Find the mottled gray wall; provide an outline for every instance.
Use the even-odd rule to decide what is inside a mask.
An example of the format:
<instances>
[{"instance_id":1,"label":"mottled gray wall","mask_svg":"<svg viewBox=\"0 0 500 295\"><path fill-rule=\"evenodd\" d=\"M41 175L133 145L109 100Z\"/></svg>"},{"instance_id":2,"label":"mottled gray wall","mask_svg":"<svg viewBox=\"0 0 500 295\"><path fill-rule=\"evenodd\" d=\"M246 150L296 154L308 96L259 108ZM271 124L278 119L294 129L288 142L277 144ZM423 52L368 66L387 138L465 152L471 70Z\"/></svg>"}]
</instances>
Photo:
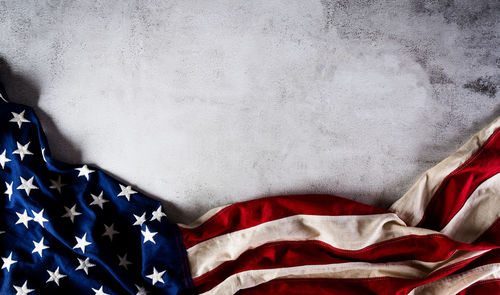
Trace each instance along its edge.
<instances>
[{"instance_id":1,"label":"mottled gray wall","mask_svg":"<svg viewBox=\"0 0 500 295\"><path fill-rule=\"evenodd\" d=\"M371 204L386 206L402 195L421 173L448 155L485 124L500 114L497 86L500 82L499 1L305 1L301 0L213 1L109 1L16 1L0 1L0 56L4 59L1 73L13 100L35 107L45 127L53 152L57 158L73 163L84 162L96 164L151 196L166 201L168 212L174 220L186 222L214 206L271 194L315 192L336 194Z\"/></svg>"}]
</instances>

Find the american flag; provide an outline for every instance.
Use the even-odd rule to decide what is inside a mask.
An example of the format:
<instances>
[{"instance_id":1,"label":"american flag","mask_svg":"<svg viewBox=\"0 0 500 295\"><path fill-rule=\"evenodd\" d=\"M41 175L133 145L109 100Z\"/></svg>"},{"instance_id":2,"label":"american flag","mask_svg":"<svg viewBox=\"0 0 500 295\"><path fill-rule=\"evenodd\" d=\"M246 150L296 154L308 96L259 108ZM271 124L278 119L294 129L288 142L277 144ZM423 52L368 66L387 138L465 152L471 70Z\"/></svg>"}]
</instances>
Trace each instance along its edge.
<instances>
[{"instance_id":1,"label":"american flag","mask_svg":"<svg viewBox=\"0 0 500 295\"><path fill-rule=\"evenodd\" d=\"M404 196L387 209L367 205L333 195L299 195L270 197L233 204L211 210L190 225L169 222L160 202L147 197L131 186L120 182L91 165L72 165L60 162L52 157L39 121L31 108L8 102L2 85L0 111L0 186L4 185L3 211L0 220L1 294L138 294L315 294L500 294L500 119L496 120L479 132L456 152L423 174Z\"/></svg>"}]
</instances>

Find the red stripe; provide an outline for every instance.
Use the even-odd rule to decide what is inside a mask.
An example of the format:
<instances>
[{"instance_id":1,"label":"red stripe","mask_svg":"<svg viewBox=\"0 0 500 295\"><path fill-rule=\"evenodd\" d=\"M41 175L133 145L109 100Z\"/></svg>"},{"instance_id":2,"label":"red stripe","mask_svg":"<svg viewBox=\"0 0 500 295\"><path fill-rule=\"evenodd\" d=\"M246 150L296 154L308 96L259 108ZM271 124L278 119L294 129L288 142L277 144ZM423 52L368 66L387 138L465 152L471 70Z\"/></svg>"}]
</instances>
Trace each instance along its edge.
<instances>
[{"instance_id":1,"label":"red stripe","mask_svg":"<svg viewBox=\"0 0 500 295\"><path fill-rule=\"evenodd\" d=\"M224 208L198 227L190 229L180 227L183 233L184 243L187 249L201 242L220 235L239 230L255 226L266 222L299 214L316 215L327 215L331 216L340 215L362 215L388 213L389 211L360 203L333 195L297 195L293 196L283 196L269 197L237 203Z\"/></svg>"},{"instance_id":2,"label":"red stripe","mask_svg":"<svg viewBox=\"0 0 500 295\"><path fill-rule=\"evenodd\" d=\"M393 295L403 286L411 282L411 280L388 278L380 278L378 279L285 279L273 280L264 284L259 285L255 287L238 291L236 295L267 295L271 294L302 295L329 295L333 294L344 295L359 295L368 294Z\"/></svg>"},{"instance_id":3,"label":"red stripe","mask_svg":"<svg viewBox=\"0 0 500 295\"><path fill-rule=\"evenodd\" d=\"M428 204L421 220L417 226L439 231L445 226L462 207L468 198L477 187L483 182L496 174L500 173L500 129L497 129L489 138L485 144L469 159L445 178L436 192Z\"/></svg>"},{"instance_id":4,"label":"red stripe","mask_svg":"<svg viewBox=\"0 0 500 295\"><path fill-rule=\"evenodd\" d=\"M500 294L500 279L492 279L490 280L486 280L478 282L459 292L457 295L475 295L492 294L490 295L496 294Z\"/></svg>"},{"instance_id":5,"label":"red stripe","mask_svg":"<svg viewBox=\"0 0 500 295\"><path fill-rule=\"evenodd\" d=\"M473 258L451 265L433 273L429 276L420 280L414 280L388 277L357 279L279 279L270 281L251 288L241 290L236 293L238 295L267 295L271 294L276 295L280 294L287 295L321 295L340 294L344 295L359 294L403 295L408 293L416 287L438 279L451 273L474 260Z\"/></svg>"},{"instance_id":6,"label":"red stripe","mask_svg":"<svg viewBox=\"0 0 500 295\"><path fill-rule=\"evenodd\" d=\"M235 260L225 262L216 268L194 279L194 283L200 292L208 291L233 274L249 270L280 268L308 265L314 265L361 261L374 262L388 262L410 260L414 259L423 261L434 262L445 260L457 250L479 250L491 249L491 247L475 246L454 241L445 236L436 234L434 235L420 236L410 235L374 244L360 250L351 251L335 248L328 244L318 241L292 241L271 243L246 251Z\"/></svg>"}]
</instances>

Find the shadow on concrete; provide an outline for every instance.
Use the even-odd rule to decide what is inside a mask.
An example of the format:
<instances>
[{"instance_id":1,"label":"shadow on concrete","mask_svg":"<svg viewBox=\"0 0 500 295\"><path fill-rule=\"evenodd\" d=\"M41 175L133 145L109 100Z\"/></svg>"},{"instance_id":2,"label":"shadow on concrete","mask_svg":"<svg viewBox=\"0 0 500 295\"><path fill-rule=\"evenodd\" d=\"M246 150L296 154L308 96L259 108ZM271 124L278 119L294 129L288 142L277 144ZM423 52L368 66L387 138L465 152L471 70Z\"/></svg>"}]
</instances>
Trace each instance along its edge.
<instances>
[{"instance_id":1,"label":"shadow on concrete","mask_svg":"<svg viewBox=\"0 0 500 295\"><path fill-rule=\"evenodd\" d=\"M64 145L65 155L63 155L65 159L72 159L69 161L65 160L62 162L68 162L72 164L82 164L82 154L80 149L72 144L60 131L50 116L38 106L41 90L35 80L26 75L18 73L12 70L8 63L0 55L0 80L4 87L7 98L11 103L16 103L26 105L34 109L36 114L41 121L43 130L47 137L50 147L54 144L60 144ZM163 203L164 207L169 215L171 221L178 220L182 220L184 215L174 204L159 197L150 194L134 187L134 190ZM105 170L94 164L89 163L103 171L120 182L133 184L133 181L127 181L116 175ZM52 153L51 156L59 161L62 155Z\"/></svg>"},{"instance_id":2,"label":"shadow on concrete","mask_svg":"<svg viewBox=\"0 0 500 295\"><path fill-rule=\"evenodd\" d=\"M65 158L70 158L72 163L80 163L82 159L82 155L80 150L71 143L60 131L49 115L38 106L41 91L35 80L26 75L14 72L4 58L0 57L0 80L4 85L8 98L11 103L17 103L26 105L34 109L36 114L42 123L42 127L50 143L64 145L66 153ZM57 154L54 158L58 159Z\"/></svg>"}]
</instances>

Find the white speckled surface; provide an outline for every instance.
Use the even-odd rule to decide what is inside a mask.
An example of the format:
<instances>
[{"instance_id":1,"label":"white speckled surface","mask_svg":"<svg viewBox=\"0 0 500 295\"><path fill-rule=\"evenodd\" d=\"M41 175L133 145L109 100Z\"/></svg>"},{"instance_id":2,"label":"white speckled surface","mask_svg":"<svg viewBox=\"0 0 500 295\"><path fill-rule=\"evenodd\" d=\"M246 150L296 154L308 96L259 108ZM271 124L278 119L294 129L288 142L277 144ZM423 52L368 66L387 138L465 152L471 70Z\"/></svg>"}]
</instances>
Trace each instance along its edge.
<instances>
[{"instance_id":1,"label":"white speckled surface","mask_svg":"<svg viewBox=\"0 0 500 295\"><path fill-rule=\"evenodd\" d=\"M152 197L164 200L173 221L188 222L212 207L267 195L311 192L336 194L371 204L387 206L402 195L421 173L445 157L484 125L500 114L497 86L500 82L500 9L498 1L401 1L185 1L67 1L28 1L0 1L0 56L3 60L0 72L12 100L32 106L40 116L56 158L73 163L87 162L97 165ZM482 91L478 86L478 78L485 86Z\"/></svg>"}]
</instances>

